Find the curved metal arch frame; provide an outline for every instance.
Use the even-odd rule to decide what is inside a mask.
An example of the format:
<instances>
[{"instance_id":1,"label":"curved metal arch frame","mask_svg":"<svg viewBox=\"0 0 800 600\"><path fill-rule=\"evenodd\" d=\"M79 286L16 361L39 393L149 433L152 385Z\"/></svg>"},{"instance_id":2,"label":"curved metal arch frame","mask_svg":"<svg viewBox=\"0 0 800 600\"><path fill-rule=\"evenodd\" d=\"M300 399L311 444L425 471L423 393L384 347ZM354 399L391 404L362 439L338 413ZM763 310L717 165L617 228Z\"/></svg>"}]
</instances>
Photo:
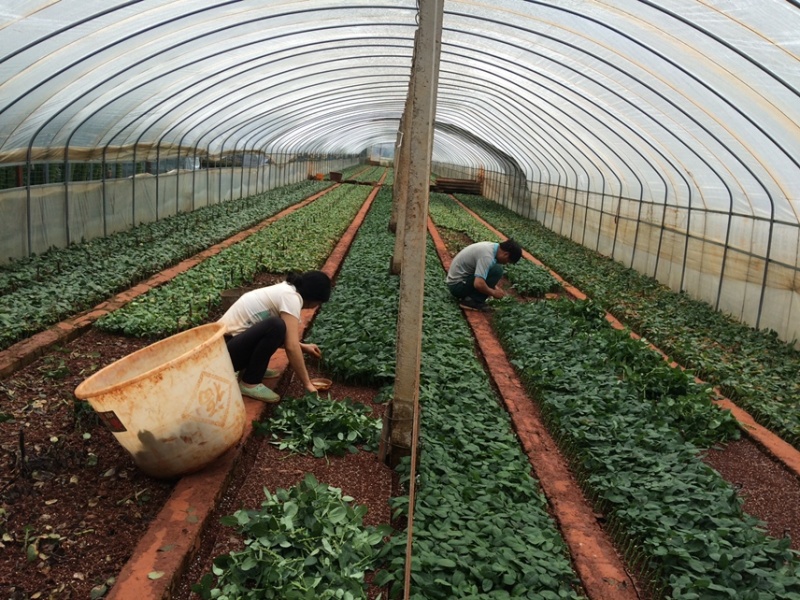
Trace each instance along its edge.
<instances>
[{"instance_id":1,"label":"curved metal arch frame","mask_svg":"<svg viewBox=\"0 0 800 600\"><path fill-rule=\"evenodd\" d=\"M605 112L613 119L618 120L623 127L627 127L633 134L638 136L642 138L646 145L650 143L642 136L637 132L628 124L619 120L616 116L612 114L600 105L589 100L590 103L594 104L601 112ZM628 145L635 153L639 153L645 161L645 162L650 163L650 161L646 158L627 140L614 131L609 128L612 134L617 136L619 140ZM567 102L573 105L580 110L585 110L575 103L569 98L564 95L559 94L559 96ZM662 158L668 162L670 162L668 158L663 153L653 146L652 147L654 151L662 156ZM511 93L512 90L508 88L503 88L504 96L505 97L507 93ZM614 152L621 161L623 165L627 163L619 156L619 154L612 150L613 154ZM664 189L666 194L669 188L664 181ZM653 172L659 175L659 171L653 166ZM484 89L489 85L485 80L482 89ZM680 175L680 169L675 169L675 165L672 165L676 172ZM595 135L593 131L586 131L591 135ZM602 144L607 148L611 149L608 144ZM560 185L560 172L559 174L559 180L556 185ZM636 173L635 169L630 169L632 173ZM596 118L596 115L588 115L593 118ZM555 225L551 222L550 229ZM637 225L637 237L638 235L638 223ZM485 71L489 72L488 66ZM547 206L544 211L547 212ZM532 94L537 95L535 93L531 92ZM530 81L534 84L536 82ZM539 110L542 110L540 106ZM665 198L665 204L666 202L666 196ZM636 244L634 241L634 247ZM604 123L603 125L607 127ZM640 188L643 189L643 186ZM585 237L585 230L584 235ZM640 183L641 186L641 180ZM641 202L640 205L641 208Z\"/></svg>"},{"instance_id":2,"label":"curved metal arch frame","mask_svg":"<svg viewBox=\"0 0 800 600\"><path fill-rule=\"evenodd\" d=\"M178 96L182 93L188 93L194 87L225 73L225 70L216 70L199 79L195 79L187 85L181 87L166 96L158 94L163 99L151 107L151 111L161 109L163 105L171 99ZM129 93L134 90L154 83L159 79L175 71L185 68L187 64L183 64L165 73L163 72L125 91ZM98 107L86 118L78 124L78 128L85 124L88 119L107 108L112 104L120 99L123 96L116 96L111 98ZM233 80L242 73L251 70L259 70L263 65L259 63L228 77L213 83L210 87L223 84L228 81ZM251 58L248 62L266 59L274 54L287 52L285 48L275 53L271 52ZM319 46L314 42L309 42L290 49ZM332 42L343 41L349 40L345 37L328 41ZM131 120L129 123L121 128L122 132L130 126ZM204 92L206 90L196 90L192 93ZM389 44L383 44L380 47L394 46ZM298 55L293 55L284 58L289 59L293 58ZM145 114L142 114L137 120L144 118ZM349 46L342 46L341 49L345 49ZM195 63L194 62L187 63L190 65ZM260 43L266 40L259 40ZM235 51L239 47L232 49ZM397 47L403 47L398 44ZM363 47L362 44L357 47Z\"/></svg>"},{"instance_id":3,"label":"curved metal arch frame","mask_svg":"<svg viewBox=\"0 0 800 600\"><path fill-rule=\"evenodd\" d=\"M710 91L748 122L774 144L796 167L800 168L800 162L768 133L765 129L755 122L743 111L736 105L729 101L725 95L715 90L703 80L694 76L690 71L670 58L651 49L649 49L661 59L679 70ZM760 294L758 313L755 327L759 328L761 319L768 275L774 230L775 203L771 193L744 161L738 161L763 188L770 202L770 223L768 239L765 257L764 271ZM556 7L537 0L526 0L526 2L543 5L567 12L579 18L584 18L591 21L600 26L605 27L626 38L642 46L637 40L599 20L590 18L578 12L561 7ZM651 2L645 2L651 7L666 13L662 7ZM770 74L771 72L755 61L750 61ZM718 295L716 305L717 309L719 305L719 294ZM797 89L792 91L798 96ZM728 247L726 239L726 254Z\"/></svg>"},{"instance_id":4,"label":"curved metal arch frame","mask_svg":"<svg viewBox=\"0 0 800 600\"><path fill-rule=\"evenodd\" d=\"M770 201L770 226L769 239L765 259L765 269L762 283L756 327L758 327L760 322L763 305L763 301L768 274L768 270L767 266L770 261L770 250L772 245L773 233L773 225L775 213L774 201L768 188L740 157L729 149L731 153L756 182L757 180ZM637 80L651 91L671 103L680 111L694 122L705 131L723 147L728 147L703 124L697 121L689 114L652 87L646 85L642 80ZM721 296L721 289L729 245L731 216L733 216L732 204L729 211L728 227L726 233L725 254L720 275L720 283L714 308L718 308ZM575 50L585 52L584 50L554 37L540 34L550 38L555 42L565 44ZM589 53L594 59L605 63L616 70L617 67L598 55ZM684 265L682 271L685 275L685 262L686 252L684 252ZM727 185L723 183L729 192L732 203L732 195ZM474 18L473 15L463 15L469 18ZM506 26L509 24L497 22L500 25ZM683 276L682 274L681 289L683 289ZM719 97L723 97L723 95L715 91ZM642 113L651 118L650 114ZM514 28L519 28L520 26L513 25ZM666 131L673 134L668 128ZM720 181L724 181L724 179L720 177ZM544 3L537 2L539 5ZM688 244L688 235L686 243Z\"/></svg>"}]
</instances>

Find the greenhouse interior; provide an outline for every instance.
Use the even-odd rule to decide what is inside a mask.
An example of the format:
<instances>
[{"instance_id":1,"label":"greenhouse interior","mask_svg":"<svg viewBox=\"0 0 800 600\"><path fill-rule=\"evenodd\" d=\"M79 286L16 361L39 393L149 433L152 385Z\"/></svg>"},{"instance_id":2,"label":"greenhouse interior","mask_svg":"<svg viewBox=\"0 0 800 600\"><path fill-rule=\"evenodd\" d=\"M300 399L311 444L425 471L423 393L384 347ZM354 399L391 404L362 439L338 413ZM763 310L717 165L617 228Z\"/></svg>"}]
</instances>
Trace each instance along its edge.
<instances>
[{"instance_id":1,"label":"greenhouse interior","mask_svg":"<svg viewBox=\"0 0 800 600\"><path fill-rule=\"evenodd\" d=\"M463 0L306 1L224 0L206 5L186 0L4 0L0 5L0 442L0 596L11 599L373 599L800 600L800 2L796 0Z\"/></svg>"}]
</instances>

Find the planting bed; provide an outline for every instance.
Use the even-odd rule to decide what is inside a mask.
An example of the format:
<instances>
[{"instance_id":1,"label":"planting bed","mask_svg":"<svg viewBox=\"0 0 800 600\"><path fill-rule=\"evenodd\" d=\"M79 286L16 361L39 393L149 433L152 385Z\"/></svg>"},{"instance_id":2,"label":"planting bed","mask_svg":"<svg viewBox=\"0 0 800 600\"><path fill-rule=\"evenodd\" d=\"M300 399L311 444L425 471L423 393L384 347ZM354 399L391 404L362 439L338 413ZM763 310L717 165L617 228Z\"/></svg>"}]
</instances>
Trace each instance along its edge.
<instances>
[{"instance_id":1,"label":"planting bed","mask_svg":"<svg viewBox=\"0 0 800 600\"><path fill-rule=\"evenodd\" d=\"M558 433L560 444L570 456L587 492L604 512L608 512L609 522L628 558L643 568L642 574L662 573L665 581L652 580L652 589L657 593L664 589L681 590L681 594L694 594L703 589L699 597L724 597L732 592L737 597L794 597L798 585L796 559L794 565L786 569L781 564L789 556L781 549L797 543L786 539L776 542L765 539L758 541L760 535L751 529L756 525L745 515L741 516L735 502L727 509L723 503L714 508L712 499L719 484L700 483L698 489L709 485L707 495L700 494L691 502L700 504L711 503L698 513L717 520L716 526L724 529L726 534L716 541L716 531L706 531L707 527L698 522L684 531L683 519L697 519L689 516L693 510L673 509L670 504L680 505L687 493L673 494L684 484L680 482L691 469L691 451L682 459L686 463L678 468L682 474L668 482L657 477L643 477L642 467L652 472L669 471L669 455L678 449L681 443L666 442L671 435L667 433L657 453L664 453L660 465L657 459L644 467L650 459L640 460L652 451L643 439L649 439L653 442L664 434L652 431L634 445L641 446L626 468L634 467L636 462L641 462L638 475L625 475L621 464L611 469L621 471L610 476L617 481L611 487L602 493L602 463L616 460L627 452L622 446L604 455L592 456L596 450L602 453L600 440L608 434L611 440L620 441L628 438L630 426L625 427L625 412L635 413L637 408L613 409L592 427L593 433L583 433L573 418L559 412L558 403L567 401L575 403L571 410L587 415L578 420L591 428L593 410L602 413L603 395L601 382L594 383L588 389L585 382L571 381L572 373L585 371L584 380L593 380L608 367L609 359L602 363L596 363L592 353L581 359L581 352L597 353L598 349L590 349L592 344L580 339L581 333L561 331L557 321L549 322L543 311L518 311L513 318L505 315L511 307L498 308L497 318L505 319L496 324L510 350L512 358L522 373L533 394L539 398L553 431ZM774 464L761 449L745 441L733 447L709 452L707 461L718 466L745 498L747 510L768 522L767 529L779 539L791 534L797 523L797 481L796 474ZM676 396L660 399L656 390L661 386L665 392L678 383L679 376L662 367L661 381L652 378L638 393L654 398L654 402L663 403L668 400L673 408L665 414L674 413L674 417L687 410L693 411L699 409L703 401L698 397L693 406ZM639 504L646 501L648 495L644 490L654 484L667 499L662 517L656 517L662 530L652 529L644 537L625 532L626 511L631 515L639 513L636 529L645 525L648 511L658 511L657 503ZM677 562L670 549L675 537L703 535L704 546L720 549L707 555L697 554L699 561L685 569ZM496 233L465 217L453 203L444 202L444 209L432 210L432 215L446 225L473 234L478 231L478 238L492 238ZM711 418L710 427L720 427L721 420L713 415L698 418L700 413L695 417L690 417L684 426L677 427L689 440L698 434L709 435L698 426L704 418ZM759 548L762 544L765 554L760 558L750 555L756 562L736 561L737 569L744 569L745 573L729 573L728 566L744 547ZM562 344L575 335L577 346L560 358L555 343ZM595 312L597 308L577 309L569 318L575 323ZM623 367L619 374L623 382L631 376L635 381L641 376L630 370L637 368L632 364ZM546 336L540 340L535 335L525 338L525 331L544 319L540 334ZM774 574L768 575L766 570L756 575L745 566L759 564L774 570ZM652 415L638 417L641 424L656 425L662 418ZM473 201L474 205L487 209L494 217L502 211L485 202ZM639 491L630 496L625 489L631 478L638 480ZM788 506L774 503L772 498L764 503L774 492L791 502ZM734 553L729 556L723 548L732 541ZM762 472L775 476L778 471L783 476L773 477L767 484ZM650 352L643 347L635 352L645 358ZM647 546L654 543L657 550L648 557ZM520 236L524 235L524 224L517 227ZM694 553L688 545L678 551ZM744 452L750 460L741 465ZM726 514L733 518L725 526L726 519ZM624 498L618 509L614 503ZM676 528L666 537L662 536L672 528ZM776 561L765 558L772 553ZM599 329L607 329L607 325L603 322ZM617 350L611 354L625 355ZM703 446L702 438L695 439ZM664 523L673 522L665 529ZM632 441L626 441L625 445L630 446ZM772 492L769 486L776 486ZM550 367L549 361L556 363Z\"/></svg>"},{"instance_id":2,"label":"planting bed","mask_svg":"<svg viewBox=\"0 0 800 600\"><path fill-rule=\"evenodd\" d=\"M0 442L7 467L0 475L0 595L11 598L65 597L70 598L102 597L113 585L117 575L152 518L160 510L174 485L141 475L131 459L87 405L74 399L74 388L94 371L152 342L154 338L133 338L93 330L73 341L47 351L43 357L0 382L3 397ZM320 253L313 258L308 244L302 258L315 261L297 268L315 268L333 247L317 225L314 238ZM220 273L221 290L231 282L230 271ZM220 316L211 308L203 318L210 321ZM277 279L263 274L259 282L267 284ZM334 233L334 241L342 235L342 227ZM344 227L353 219L354 212L344 220ZM206 301L204 305L208 310L213 303ZM362 200L368 191L358 192Z\"/></svg>"},{"instance_id":3,"label":"planting bed","mask_svg":"<svg viewBox=\"0 0 800 600\"><path fill-rule=\"evenodd\" d=\"M647 584L653 574L703 598L732 597L726 559L745 576L740 598L792 598L798 584L792 566L776 575L787 545L797 549L800 538L800 485L796 476L771 459L747 438L727 442L721 437L699 456L723 476L709 475L683 444L682 436L706 440L702 424L716 420L715 412L682 404L662 412L657 404L674 401L667 393L653 407L639 406L636 396L619 405L640 411L638 421L620 413L591 425L595 408L615 405L599 392L609 384L602 373L611 359L580 358L580 352L592 347L599 357L610 344L594 334L605 327L578 325L594 318L594 307L570 315L571 335L558 337L564 323L558 311L570 304L565 291L529 265L520 265L503 284L522 297L498 304L492 320L531 397L535 398L596 510L590 517L605 525L627 558L640 561L634 571L646 577L637 590L643 598L664 588L664 581ZM544 494L551 482L533 479L537 460L521 451L510 421L473 346L470 331L442 283L444 275L433 246L429 244L421 384L422 424L413 545L412 598L622 598L581 582L577 554L570 558L556 508ZM0 472L0 595L5 598L99 598L106 595L132 550L170 494L174 484L145 477L92 412L72 397L73 389L91 372L146 345L149 341L95 330L50 352L0 383L5 400L1 408L0 442L8 468ZM320 344L325 353L323 363L310 365L310 372L334 379L330 401L352 399L378 418L384 414L393 378L398 278L387 275L393 237L387 231L389 196L385 189L375 202L342 268L332 300L321 309L305 339ZM393 521L390 502L403 509L408 463L393 474L369 447L341 456L315 457L282 450L269 437L254 433L242 449L242 458L202 537L199 553L173 588L177 599L196 600L190 588L210 570L215 556L244 549L242 537L219 519L246 507L254 510L265 499L264 489L291 488L311 473L366 507L365 527L391 523L402 531L403 518ZM658 480L640 473L630 490L618 479L608 490L598 473L607 440L611 445L648 423L657 423L634 443L649 439L680 458L675 474ZM772 538L792 537L779 545L747 532L757 522L738 517L737 500L719 488L731 502L705 516L717 522L691 543L681 521L680 495L682 471L697 471L699 481L727 481L744 501L744 511L762 520ZM473 239L500 239L445 198L432 197L431 212L452 254ZM405 566L405 535L393 535L379 576L367 575L369 599L398 586ZM152 295L152 304L164 303L161 325L169 331L218 318L219 310L205 297L187 312L175 311L167 291ZM224 273L221 285L268 285L283 277L279 274L240 274L237 260L215 269ZM597 381L598 395L572 394L573 380L562 373L588 367L583 379ZM105 324L113 332L141 322L136 304ZM655 384L631 362L619 388L636 381L650 394ZM278 244L265 231L257 257L262 268L281 264L280 252L272 256L262 248ZM289 373L277 385L287 407L303 394ZM326 241L295 268L313 268L332 248ZM652 485L658 490L638 517L632 499ZM315 228L321 218L311 209L293 227ZM192 307L196 282L177 286ZM707 587L699 573L708 566L714 560L726 579L709 570ZM674 494L675 514L654 505ZM711 544L720 544L719 556L696 555ZM262 421L273 422L280 407L267 406ZM634 459L621 461L614 476L624 476ZM571 336L583 340L574 348L559 349ZM656 528L646 520L661 509L664 513ZM617 358L630 350L615 339ZM735 434L724 417L716 427ZM670 379L667 390L688 384ZM352 216L333 226L340 233ZM654 464L666 473L672 467L664 462ZM663 540L648 548L649 538Z\"/></svg>"},{"instance_id":4,"label":"planting bed","mask_svg":"<svg viewBox=\"0 0 800 600\"><path fill-rule=\"evenodd\" d=\"M146 477L135 466L132 459L88 406L74 402L73 390L89 373L146 345L144 341L91 331L70 343L50 351L40 359L0 383L4 411L16 417L0 426L3 467L0 471L0 530L3 539L0 549L0 597L18 600L49 597L84 599L111 587L119 570L172 489L172 483Z\"/></svg>"},{"instance_id":5,"label":"planting bed","mask_svg":"<svg viewBox=\"0 0 800 600\"><path fill-rule=\"evenodd\" d=\"M759 331L744 325L685 294L678 294L656 281L556 234L534 221L524 219L498 204L479 197L458 195L461 201L506 235L515 238L531 253L638 333L654 343L672 358L707 381L720 387L723 393L745 409L761 424L797 447L800 439L800 351L781 341L771 331Z\"/></svg>"},{"instance_id":6,"label":"planting bed","mask_svg":"<svg viewBox=\"0 0 800 600\"><path fill-rule=\"evenodd\" d=\"M305 454L290 454L277 448L266 436L255 435L246 449L246 456L239 468L235 479L211 518L211 524L204 534L200 551L182 579L173 597L177 600L197 599L197 595L191 594L191 587L210 571L214 557L244 548L243 541L232 528L221 524L220 519L243 507L257 508L264 499L264 488L274 491L280 488L286 489L299 484L309 472L319 481L341 489L343 493L352 497L357 504L369 508L363 522L367 525L379 525L391 522L389 499L401 493L396 476L389 467L379 461L375 451L363 451L324 458L318 458ZM370 387L353 385L335 381L329 393L322 394L322 398L337 400L348 398L370 407L372 417L381 418L386 408L386 404L373 402L378 392ZM283 397L299 398L304 394L302 386L295 380L282 382L276 389ZM311 377L327 374L317 366L308 364ZM269 420L276 407L269 406L263 415L263 421ZM375 598L382 590L374 586L369 593L369 598Z\"/></svg>"},{"instance_id":7,"label":"planting bed","mask_svg":"<svg viewBox=\"0 0 800 600\"><path fill-rule=\"evenodd\" d=\"M771 536L778 538L789 537L792 550L800 551L800 480L796 474L775 458L761 446L746 437L708 449L703 455L704 462L722 474L724 478L735 486L744 503L743 510L764 522L764 526ZM501 237L471 216L445 195L433 195L431 212L434 219L441 226L439 230L450 254L455 255L460 249L474 241L485 240L499 241ZM513 284L509 282L503 287L512 294L517 294ZM473 206L484 206L473 198Z\"/></svg>"}]
</instances>

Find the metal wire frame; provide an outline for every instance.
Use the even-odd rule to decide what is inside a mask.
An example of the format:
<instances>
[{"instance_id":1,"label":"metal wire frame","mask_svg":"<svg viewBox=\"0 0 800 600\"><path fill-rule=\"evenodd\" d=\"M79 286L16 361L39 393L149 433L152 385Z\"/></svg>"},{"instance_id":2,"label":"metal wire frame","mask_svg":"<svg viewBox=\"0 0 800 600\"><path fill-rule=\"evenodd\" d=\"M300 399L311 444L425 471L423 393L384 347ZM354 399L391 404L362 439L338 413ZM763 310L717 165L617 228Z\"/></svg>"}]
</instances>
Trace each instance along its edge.
<instances>
[{"instance_id":1,"label":"metal wire frame","mask_svg":"<svg viewBox=\"0 0 800 600\"><path fill-rule=\"evenodd\" d=\"M633 78L640 84L652 92L658 95L668 102L681 113L692 121L723 147L727 148L740 164L760 185L770 202L770 223L769 239L765 258L765 270L761 288L756 328L758 328L760 323L768 274L768 269L767 267L770 263L770 251L772 246L773 230L773 224L775 212L774 200L767 186L747 164L744 160L735 153L706 126L704 124L693 117L678 104L639 78ZM733 216L732 199L732 195L729 187L723 178L717 174L729 194L730 200L730 206L728 224L726 235L725 254L723 258L720 276L720 279L715 306L718 310L721 296L722 284L724 280L723 276L727 259L727 250L729 245L731 217ZM616 69L617 67L601 56L595 53L591 53L584 49L548 34L537 31L537 34L550 39L551 41L568 46L571 50L588 54L594 59L605 64L610 67ZM708 84L700 80L676 62L668 57L661 55L662 59L671 64L700 83L715 94L718 98L723 99L736 110L736 112L745 116L743 112L739 109L734 107L721 92L715 90ZM650 119L655 119L651 115L635 105L618 93L610 89L608 90L618 96L620 100L630 103L633 109L638 111ZM687 149L694 153L714 172L716 172L704 158L698 154L690 147L677 137L675 133L668 128L664 128L665 132L673 136L687 146ZM766 135L775 144L775 139L767 135L765 130L751 119L747 116L747 120L753 124L757 129ZM681 289L683 288L686 265L686 250L685 250L682 271ZM520 28L520 26L497 22L495 23L514 28ZM469 15L464 14L463 17L475 19L475 15ZM631 40L636 41L621 32L616 31ZM796 159L792 158L792 163L799 165ZM779 146L785 154L788 150ZM598 21L592 20L596 23L606 26ZM562 67L569 68L567 65L562 63ZM688 246L688 234L685 242ZM663 237L663 222L662 225L662 232L661 237ZM637 225L637 238L638 236L638 223ZM661 247L661 239L658 246ZM688 222L687 224L687 234L688 232ZM543 3L536 2L538 5ZM585 71L582 75L586 76ZM550 58L540 55L544 58Z\"/></svg>"},{"instance_id":2,"label":"metal wire frame","mask_svg":"<svg viewBox=\"0 0 800 600\"><path fill-rule=\"evenodd\" d=\"M796 167L800 169L800 163L790 150L784 147L759 124L749 117L747 113L741 109L720 92L673 59L651 48L646 49L651 52L692 79L698 84L705 88L737 113L774 144ZM711 38L725 46L780 83L796 96L800 96L800 92L777 74L743 52L739 48L701 28L695 23L649 0L639 0L644 4L669 16L680 20L704 35ZM564 11L578 18L590 21L596 25L606 28L644 48L647 47L625 32L606 23L565 7L556 7L537 0L524 0L529 3L537 4ZM768 275L774 228L771 219L765 258L765 265L761 288L757 318L755 327L759 329ZM774 200L766 185L760 180L749 166L734 153L732 153L741 165L762 187L770 202L770 217L774 220L775 212ZM729 240L731 219L729 218L725 246L726 250L723 262L723 273ZM720 277L720 285L715 306L718 310L723 277ZM683 271L685 273L685 251ZM712 134L706 129L706 133ZM791 3L796 6L796 2Z\"/></svg>"}]
</instances>

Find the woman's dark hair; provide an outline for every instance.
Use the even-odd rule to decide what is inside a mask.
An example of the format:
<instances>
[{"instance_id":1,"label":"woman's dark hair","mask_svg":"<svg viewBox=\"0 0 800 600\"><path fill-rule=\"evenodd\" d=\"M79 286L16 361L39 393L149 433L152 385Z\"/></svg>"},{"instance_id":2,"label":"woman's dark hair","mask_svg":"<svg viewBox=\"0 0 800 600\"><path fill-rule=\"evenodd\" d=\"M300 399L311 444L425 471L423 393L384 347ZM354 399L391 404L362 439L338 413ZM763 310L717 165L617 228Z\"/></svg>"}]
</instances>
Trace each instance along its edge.
<instances>
[{"instance_id":1,"label":"woman's dark hair","mask_svg":"<svg viewBox=\"0 0 800 600\"><path fill-rule=\"evenodd\" d=\"M321 271L308 271L303 273L298 273L294 272L287 275L286 282L294 286L297 291L305 301L312 301L324 303L329 300L331 292L331 281L328 275Z\"/></svg>"}]
</instances>

